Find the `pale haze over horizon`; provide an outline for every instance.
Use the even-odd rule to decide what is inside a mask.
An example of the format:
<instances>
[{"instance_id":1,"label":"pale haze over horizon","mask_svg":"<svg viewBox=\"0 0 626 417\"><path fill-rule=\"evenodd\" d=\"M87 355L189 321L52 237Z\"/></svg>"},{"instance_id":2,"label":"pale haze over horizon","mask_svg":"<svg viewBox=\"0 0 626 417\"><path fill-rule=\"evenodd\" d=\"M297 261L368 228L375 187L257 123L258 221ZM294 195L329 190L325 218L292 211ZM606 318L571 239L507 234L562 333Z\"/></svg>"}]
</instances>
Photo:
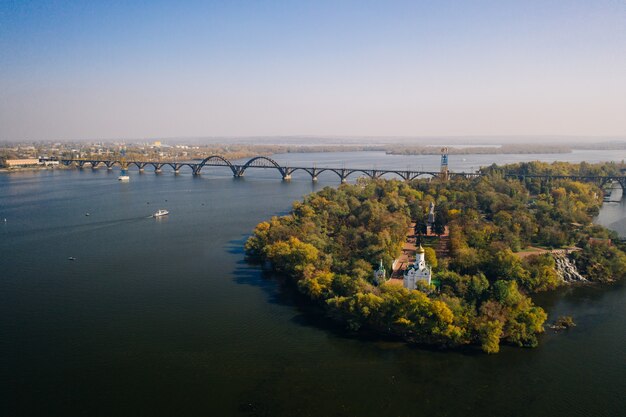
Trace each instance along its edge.
<instances>
[{"instance_id":1,"label":"pale haze over horizon","mask_svg":"<svg viewBox=\"0 0 626 417\"><path fill-rule=\"evenodd\" d=\"M319 1L130 2L8 1L0 3L0 141L223 136L435 136L564 135L608 137L626 137L626 3L618 0L442 1Z\"/></svg>"}]
</instances>

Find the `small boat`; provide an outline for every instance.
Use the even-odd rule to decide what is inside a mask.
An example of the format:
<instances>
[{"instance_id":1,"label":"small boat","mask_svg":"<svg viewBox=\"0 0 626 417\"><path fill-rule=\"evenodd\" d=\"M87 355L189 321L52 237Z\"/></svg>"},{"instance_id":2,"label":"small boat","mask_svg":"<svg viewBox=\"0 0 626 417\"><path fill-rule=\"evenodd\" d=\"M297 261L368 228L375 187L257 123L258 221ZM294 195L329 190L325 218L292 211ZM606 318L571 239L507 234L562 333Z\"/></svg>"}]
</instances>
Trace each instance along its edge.
<instances>
[{"instance_id":1,"label":"small boat","mask_svg":"<svg viewBox=\"0 0 626 417\"><path fill-rule=\"evenodd\" d=\"M68 260L73 261L77 260L76 259L75 257L68 257Z\"/></svg>"},{"instance_id":2,"label":"small boat","mask_svg":"<svg viewBox=\"0 0 626 417\"><path fill-rule=\"evenodd\" d=\"M119 181L128 182L130 179L131 178L127 175L120 175L118 178Z\"/></svg>"},{"instance_id":3,"label":"small boat","mask_svg":"<svg viewBox=\"0 0 626 417\"><path fill-rule=\"evenodd\" d=\"M154 216L152 217L158 218L156 217L161 217L169 214L169 211L168 211L164 209L160 209L152 215Z\"/></svg>"},{"instance_id":4,"label":"small boat","mask_svg":"<svg viewBox=\"0 0 626 417\"><path fill-rule=\"evenodd\" d=\"M88 213L85 213L85 216L90 216L90 213L86 212Z\"/></svg>"}]
</instances>

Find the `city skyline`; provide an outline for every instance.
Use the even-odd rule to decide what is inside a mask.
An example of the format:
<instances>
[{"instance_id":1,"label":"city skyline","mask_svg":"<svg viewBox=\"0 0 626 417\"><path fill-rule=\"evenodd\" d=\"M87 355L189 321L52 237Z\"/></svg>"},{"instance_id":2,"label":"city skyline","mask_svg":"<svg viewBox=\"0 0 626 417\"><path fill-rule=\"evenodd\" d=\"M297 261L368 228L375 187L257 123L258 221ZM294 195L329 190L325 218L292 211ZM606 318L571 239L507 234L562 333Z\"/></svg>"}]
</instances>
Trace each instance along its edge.
<instances>
[{"instance_id":1,"label":"city skyline","mask_svg":"<svg viewBox=\"0 0 626 417\"><path fill-rule=\"evenodd\" d=\"M186 137L327 136L409 137L438 136L569 136L626 137L626 51L625 5L615 1L444 2L424 2L206 3L143 2L91 5L62 2L3 2L0 13L0 141Z\"/></svg>"}]
</instances>

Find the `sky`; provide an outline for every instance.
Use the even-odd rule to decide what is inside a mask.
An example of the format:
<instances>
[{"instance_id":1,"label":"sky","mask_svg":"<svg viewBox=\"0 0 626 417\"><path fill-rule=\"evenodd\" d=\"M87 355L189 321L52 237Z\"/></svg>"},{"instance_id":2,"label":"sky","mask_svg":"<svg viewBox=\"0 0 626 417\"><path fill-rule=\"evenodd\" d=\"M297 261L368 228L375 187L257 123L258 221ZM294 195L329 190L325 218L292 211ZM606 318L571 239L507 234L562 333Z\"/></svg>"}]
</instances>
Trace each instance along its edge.
<instances>
[{"instance_id":1,"label":"sky","mask_svg":"<svg viewBox=\"0 0 626 417\"><path fill-rule=\"evenodd\" d=\"M280 1L54 1L0 0L0 141L240 136L446 136L565 135L626 138L626 4L623 0L359 1L342 0Z\"/></svg>"}]
</instances>

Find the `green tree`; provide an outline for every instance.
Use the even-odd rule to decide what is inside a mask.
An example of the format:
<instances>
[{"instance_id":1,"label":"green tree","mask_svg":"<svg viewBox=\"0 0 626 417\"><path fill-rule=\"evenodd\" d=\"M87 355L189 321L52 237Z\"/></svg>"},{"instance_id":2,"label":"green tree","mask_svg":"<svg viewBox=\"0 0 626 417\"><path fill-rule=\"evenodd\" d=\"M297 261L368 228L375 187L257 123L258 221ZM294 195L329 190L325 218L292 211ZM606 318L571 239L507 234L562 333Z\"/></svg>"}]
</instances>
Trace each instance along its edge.
<instances>
[{"instance_id":1,"label":"green tree","mask_svg":"<svg viewBox=\"0 0 626 417\"><path fill-rule=\"evenodd\" d=\"M445 223L437 216L435 219L435 221L432 226L432 232L435 234L440 237L441 235L445 234Z\"/></svg>"},{"instance_id":2,"label":"green tree","mask_svg":"<svg viewBox=\"0 0 626 417\"><path fill-rule=\"evenodd\" d=\"M425 260L428 265L433 269L437 268L438 264L438 262L435 250L430 247L425 247L424 250Z\"/></svg>"},{"instance_id":3,"label":"green tree","mask_svg":"<svg viewBox=\"0 0 626 417\"><path fill-rule=\"evenodd\" d=\"M501 321L493 320L481 322L478 326L479 341L480 341L482 350L485 352L490 354L499 352L499 347L500 339L503 333L503 324Z\"/></svg>"}]
</instances>

